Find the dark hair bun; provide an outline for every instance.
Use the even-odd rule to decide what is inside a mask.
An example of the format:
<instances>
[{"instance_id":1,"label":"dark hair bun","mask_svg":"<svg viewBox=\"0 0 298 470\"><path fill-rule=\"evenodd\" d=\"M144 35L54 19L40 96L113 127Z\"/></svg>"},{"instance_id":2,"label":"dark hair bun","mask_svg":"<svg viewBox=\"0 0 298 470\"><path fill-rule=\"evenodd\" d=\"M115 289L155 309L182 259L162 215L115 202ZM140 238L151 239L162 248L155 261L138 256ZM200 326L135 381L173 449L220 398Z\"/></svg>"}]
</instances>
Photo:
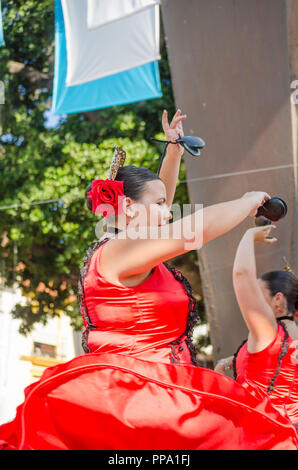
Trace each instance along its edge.
<instances>
[{"instance_id":1,"label":"dark hair bun","mask_svg":"<svg viewBox=\"0 0 298 470\"><path fill-rule=\"evenodd\" d=\"M129 197L134 200L137 201L141 199L147 182L154 180L159 180L160 178L148 168L142 167L137 167L134 165L126 165L118 169L115 180L122 181L124 182L124 192L125 196Z\"/></svg>"}]
</instances>

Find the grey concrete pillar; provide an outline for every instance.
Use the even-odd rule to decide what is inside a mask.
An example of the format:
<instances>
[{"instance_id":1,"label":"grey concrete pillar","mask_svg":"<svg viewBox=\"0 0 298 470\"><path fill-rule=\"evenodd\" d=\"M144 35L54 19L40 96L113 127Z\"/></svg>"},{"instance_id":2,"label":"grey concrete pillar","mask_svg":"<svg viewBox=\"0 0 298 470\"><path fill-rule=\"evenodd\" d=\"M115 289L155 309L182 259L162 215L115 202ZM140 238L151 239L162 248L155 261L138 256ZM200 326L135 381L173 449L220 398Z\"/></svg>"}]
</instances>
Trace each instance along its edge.
<instances>
[{"instance_id":1,"label":"grey concrete pillar","mask_svg":"<svg viewBox=\"0 0 298 470\"><path fill-rule=\"evenodd\" d=\"M246 192L252 190L263 190L274 196L282 197L288 204L288 216L278 223L277 235L280 242L272 246L264 245L257 247L257 264L259 273L282 268L284 264L282 257L286 257L298 272L297 243L297 190L294 163L298 163L294 151L297 132L293 119L293 107L291 103L291 85L290 64L296 45L294 38L291 50L289 25L292 17L287 0L186 0L162 0L162 10L176 103L188 116L184 133L198 135L206 141L206 147L199 159L185 155L189 194L192 203L202 203L206 206L240 197ZM199 251L200 267L215 359L232 354L248 333L237 305L232 286L232 266L238 243L245 230L253 224L253 219L249 218L229 233L211 242Z\"/></svg>"}]
</instances>

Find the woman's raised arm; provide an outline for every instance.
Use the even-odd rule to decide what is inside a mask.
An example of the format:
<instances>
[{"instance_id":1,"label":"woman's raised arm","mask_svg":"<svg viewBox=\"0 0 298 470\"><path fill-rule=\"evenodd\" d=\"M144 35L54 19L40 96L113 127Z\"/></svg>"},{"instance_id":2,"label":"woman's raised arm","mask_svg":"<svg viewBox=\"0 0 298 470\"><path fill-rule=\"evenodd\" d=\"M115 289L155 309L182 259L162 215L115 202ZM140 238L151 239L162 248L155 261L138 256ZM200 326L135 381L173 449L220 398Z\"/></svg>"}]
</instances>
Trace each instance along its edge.
<instances>
[{"instance_id":1,"label":"woman's raised arm","mask_svg":"<svg viewBox=\"0 0 298 470\"><path fill-rule=\"evenodd\" d=\"M257 352L262 350L272 342L276 334L277 328L276 319L270 306L267 302L262 291L257 278L256 267L254 243L257 241L270 244L275 242L277 238L267 238L271 230L274 226L271 225L267 226L257 227L247 230L240 242L237 250L233 268L233 283L236 297L243 317L249 330L248 343L248 348L250 352Z\"/></svg>"},{"instance_id":2,"label":"woman's raised arm","mask_svg":"<svg viewBox=\"0 0 298 470\"><path fill-rule=\"evenodd\" d=\"M159 176L164 183L166 188L166 204L170 209L174 199L181 161L181 158L184 152L184 148L179 144L171 145L171 144L167 146L167 151L160 170ZM182 115L180 109L178 109L169 125L168 114L165 109L162 116L162 125L167 141L174 141L184 134L183 130L182 121L186 119L186 115Z\"/></svg>"}]
</instances>

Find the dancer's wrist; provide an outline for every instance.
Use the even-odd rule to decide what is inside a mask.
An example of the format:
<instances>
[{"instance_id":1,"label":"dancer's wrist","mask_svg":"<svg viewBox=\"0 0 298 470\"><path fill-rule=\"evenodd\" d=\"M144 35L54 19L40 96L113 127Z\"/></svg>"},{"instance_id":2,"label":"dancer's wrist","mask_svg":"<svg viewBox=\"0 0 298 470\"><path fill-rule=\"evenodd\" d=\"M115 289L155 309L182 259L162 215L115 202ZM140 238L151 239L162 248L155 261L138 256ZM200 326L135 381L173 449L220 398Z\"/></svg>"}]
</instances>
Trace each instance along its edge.
<instances>
[{"instance_id":1,"label":"dancer's wrist","mask_svg":"<svg viewBox=\"0 0 298 470\"><path fill-rule=\"evenodd\" d=\"M166 157L176 160L181 158L184 153L184 148L179 144L169 144L167 148L167 150Z\"/></svg>"}]
</instances>

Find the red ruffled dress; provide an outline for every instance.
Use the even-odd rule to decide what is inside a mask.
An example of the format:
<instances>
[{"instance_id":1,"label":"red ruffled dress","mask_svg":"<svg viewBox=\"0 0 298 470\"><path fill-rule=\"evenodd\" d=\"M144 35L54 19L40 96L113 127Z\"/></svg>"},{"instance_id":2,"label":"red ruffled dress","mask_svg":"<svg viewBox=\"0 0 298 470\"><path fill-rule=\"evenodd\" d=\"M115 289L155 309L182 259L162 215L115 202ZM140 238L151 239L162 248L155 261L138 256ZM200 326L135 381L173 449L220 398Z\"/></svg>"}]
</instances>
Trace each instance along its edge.
<instances>
[{"instance_id":1,"label":"red ruffled dress","mask_svg":"<svg viewBox=\"0 0 298 470\"><path fill-rule=\"evenodd\" d=\"M196 364L195 350L191 342L192 329L198 318L196 302L189 284L179 271L171 267L166 263L161 263L155 267L149 278L139 285L134 287L127 287L122 284L111 284L102 276L100 268L100 256L105 244L101 244L92 257L84 281L84 296L81 308L86 329L83 335L83 347L86 352L105 352L123 354L149 361L164 363Z\"/></svg>"},{"instance_id":2,"label":"red ruffled dress","mask_svg":"<svg viewBox=\"0 0 298 470\"><path fill-rule=\"evenodd\" d=\"M128 287L108 282L100 272L100 256L106 239L95 244L89 251L82 270L79 285L80 308L86 328L83 337L83 346L86 353L66 363L48 368L39 381L26 388L24 403L18 407L16 418L11 422L0 426L0 444L5 449L60 449L159 450L298 449L298 436L295 428L289 420L272 407L268 399L256 397L244 387L231 379L213 371L196 366L195 353L190 340L191 330L197 319L197 305L189 283L179 271L164 263L158 264L149 278L137 287Z\"/></svg>"}]
</instances>

